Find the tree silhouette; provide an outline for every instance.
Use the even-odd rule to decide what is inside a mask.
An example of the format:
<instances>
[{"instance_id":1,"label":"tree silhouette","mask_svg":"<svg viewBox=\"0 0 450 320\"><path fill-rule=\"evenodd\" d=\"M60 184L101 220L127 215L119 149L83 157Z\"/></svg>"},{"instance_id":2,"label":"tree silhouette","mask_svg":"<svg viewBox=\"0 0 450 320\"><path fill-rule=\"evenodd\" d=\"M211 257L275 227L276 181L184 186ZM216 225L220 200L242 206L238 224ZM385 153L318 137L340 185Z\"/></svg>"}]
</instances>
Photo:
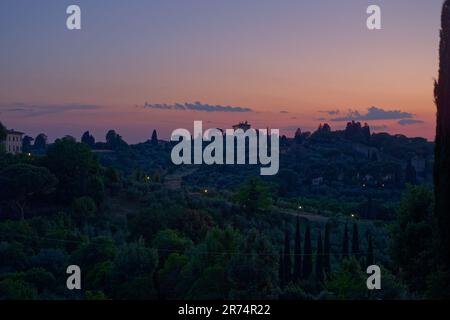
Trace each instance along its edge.
<instances>
[{"instance_id":1,"label":"tree silhouette","mask_svg":"<svg viewBox=\"0 0 450 320\"><path fill-rule=\"evenodd\" d=\"M359 235L357 222L353 224L352 244L352 256L354 256L358 261L360 256L359 241Z\"/></svg>"},{"instance_id":2,"label":"tree silhouette","mask_svg":"<svg viewBox=\"0 0 450 320\"><path fill-rule=\"evenodd\" d=\"M342 258L348 258L349 254L349 243L348 232L347 223L345 226L343 238L342 253Z\"/></svg>"},{"instance_id":3,"label":"tree silhouette","mask_svg":"<svg viewBox=\"0 0 450 320\"><path fill-rule=\"evenodd\" d=\"M152 145L158 145L158 141L157 132L156 130L153 130L151 138L151 141Z\"/></svg>"},{"instance_id":4,"label":"tree silhouette","mask_svg":"<svg viewBox=\"0 0 450 320\"><path fill-rule=\"evenodd\" d=\"M310 227L308 223L306 229L305 233L304 254L303 261L302 276L305 280L306 279L311 275L312 269L312 255L311 236Z\"/></svg>"},{"instance_id":5,"label":"tree silhouette","mask_svg":"<svg viewBox=\"0 0 450 320\"><path fill-rule=\"evenodd\" d=\"M319 232L317 243L316 263L316 270L315 270L317 281L322 282L324 278L324 273L323 254L323 246L321 232Z\"/></svg>"},{"instance_id":6,"label":"tree silhouette","mask_svg":"<svg viewBox=\"0 0 450 320\"><path fill-rule=\"evenodd\" d=\"M325 227L325 231L324 248L324 257L323 261L324 265L324 270L327 276L331 273L331 253L330 234L330 223L327 223Z\"/></svg>"},{"instance_id":7,"label":"tree silhouette","mask_svg":"<svg viewBox=\"0 0 450 320\"><path fill-rule=\"evenodd\" d=\"M441 20L440 42L439 57L440 55L439 68L439 77L435 84L435 101L437 108L434 173L435 195L435 211L439 233L440 257L440 262L450 269L450 174L450 1L446 0L443 6Z\"/></svg>"},{"instance_id":8,"label":"tree silhouette","mask_svg":"<svg viewBox=\"0 0 450 320\"><path fill-rule=\"evenodd\" d=\"M291 268L292 264L291 259L290 242L290 238L289 233L287 230L285 233L284 253L284 269L283 273L284 275L284 283L286 284L290 282L291 278Z\"/></svg>"},{"instance_id":9,"label":"tree silhouette","mask_svg":"<svg viewBox=\"0 0 450 320\"><path fill-rule=\"evenodd\" d=\"M7 130L5 126L0 122L0 142L4 141L6 139L7 135Z\"/></svg>"},{"instance_id":10,"label":"tree silhouette","mask_svg":"<svg viewBox=\"0 0 450 320\"><path fill-rule=\"evenodd\" d=\"M34 141L34 147L37 149L45 149L47 144L47 136L44 134L42 133L37 135Z\"/></svg>"},{"instance_id":11,"label":"tree silhouette","mask_svg":"<svg viewBox=\"0 0 450 320\"><path fill-rule=\"evenodd\" d=\"M95 138L91 135L89 131L85 131L87 132L84 132L81 138L81 142L87 145L92 148L95 144Z\"/></svg>"},{"instance_id":12,"label":"tree silhouette","mask_svg":"<svg viewBox=\"0 0 450 320\"><path fill-rule=\"evenodd\" d=\"M27 135L23 137L22 142L22 151L25 152L29 152L31 149L31 142L35 139Z\"/></svg>"},{"instance_id":13,"label":"tree silhouette","mask_svg":"<svg viewBox=\"0 0 450 320\"><path fill-rule=\"evenodd\" d=\"M285 283L284 278L285 280L284 271L284 259L283 252L284 251L280 250L279 261L279 275L280 287L283 289L285 285Z\"/></svg>"},{"instance_id":14,"label":"tree silhouette","mask_svg":"<svg viewBox=\"0 0 450 320\"><path fill-rule=\"evenodd\" d=\"M296 281L300 280L301 276L302 263L301 248L301 239L300 228L299 219L297 216L296 227L295 242L294 253L295 257L294 258L294 272L293 276Z\"/></svg>"},{"instance_id":15,"label":"tree silhouette","mask_svg":"<svg viewBox=\"0 0 450 320\"><path fill-rule=\"evenodd\" d=\"M369 234L368 241L368 245L366 261L366 265L369 266L374 264L374 256L373 249L372 238Z\"/></svg>"}]
</instances>

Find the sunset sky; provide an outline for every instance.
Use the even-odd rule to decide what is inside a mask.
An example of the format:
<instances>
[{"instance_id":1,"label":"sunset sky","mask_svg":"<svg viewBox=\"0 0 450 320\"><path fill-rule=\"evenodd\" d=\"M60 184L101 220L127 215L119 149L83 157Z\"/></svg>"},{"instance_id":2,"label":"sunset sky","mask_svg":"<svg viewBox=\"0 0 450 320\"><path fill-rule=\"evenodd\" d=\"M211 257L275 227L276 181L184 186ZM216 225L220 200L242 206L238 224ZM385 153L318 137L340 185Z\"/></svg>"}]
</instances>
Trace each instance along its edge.
<instances>
[{"instance_id":1,"label":"sunset sky","mask_svg":"<svg viewBox=\"0 0 450 320\"><path fill-rule=\"evenodd\" d=\"M129 143L149 139L152 130L156 128L162 138L167 139L173 129L182 127L192 130L193 120L203 120L206 127L229 128L239 120L247 120L256 128L276 128L291 136L297 127L312 131L322 122L328 122L333 129L342 129L349 118L369 123L375 130L433 139L434 132L433 78L437 76L440 15L442 0L163 0L87 0L83 1L29 0L1 0L0 8L0 120L8 127L34 135L44 131L52 139L68 134L78 137L88 129L101 141L109 128L116 129ZM66 7L77 3L82 9L82 31L66 30ZM366 28L366 7L375 3L382 8L382 30L370 31Z\"/></svg>"}]
</instances>

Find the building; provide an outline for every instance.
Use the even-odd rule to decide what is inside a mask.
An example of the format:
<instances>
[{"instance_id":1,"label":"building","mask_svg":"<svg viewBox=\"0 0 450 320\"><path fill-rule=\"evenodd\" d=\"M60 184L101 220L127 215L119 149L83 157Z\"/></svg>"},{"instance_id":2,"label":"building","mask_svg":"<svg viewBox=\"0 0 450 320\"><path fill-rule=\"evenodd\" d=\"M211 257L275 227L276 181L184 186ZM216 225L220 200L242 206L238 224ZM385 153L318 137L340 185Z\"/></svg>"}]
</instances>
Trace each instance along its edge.
<instances>
[{"instance_id":1,"label":"building","mask_svg":"<svg viewBox=\"0 0 450 320\"><path fill-rule=\"evenodd\" d=\"M5 141L3 142L6 153L17 154L22 152L22 138L24 133L13 130L7 130L7 135Z\"/></svg>"}]
</instances>

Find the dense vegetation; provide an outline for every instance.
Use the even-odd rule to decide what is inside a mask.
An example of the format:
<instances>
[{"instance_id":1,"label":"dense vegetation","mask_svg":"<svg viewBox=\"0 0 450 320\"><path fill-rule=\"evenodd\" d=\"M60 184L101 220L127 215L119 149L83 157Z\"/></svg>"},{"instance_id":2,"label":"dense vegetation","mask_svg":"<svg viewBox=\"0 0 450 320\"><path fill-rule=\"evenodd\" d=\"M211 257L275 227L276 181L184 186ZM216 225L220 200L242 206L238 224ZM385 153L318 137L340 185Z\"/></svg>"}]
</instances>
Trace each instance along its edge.
<instances>
[{"instance_id":1,"label":"dense vegetation","mask_svg":"<svg viewBox=\"0 0 450 320\"><path fill-rule=\"evenodd\" d=\"M282 138L281 171L277 176L261 179L255 166L229 166L174 167L170 161L171 143L158 141L156 131L148 142L129 146L113 129L106 134L106 143L99 143L87 132L78 143L71 137L65 137L48 145L44 135L25 146L30 153L15 156L0 154L0 298L17 299L258 299L384 299L423 298L441 290L430 280L433 233L433 195L430 189L433 145L424 140L384 134L367 134L368 128L356 123L349 123L346 131L334 132L323 125L313 134L299 132L294 139ZM366 266L374 263L383 267L383 290L369 292L366 287ZM66 288L66 267L71 264L80 265L84 289L71 291ZM424 240L417 246L417 236Z\"/></svg>"}]
</instances>

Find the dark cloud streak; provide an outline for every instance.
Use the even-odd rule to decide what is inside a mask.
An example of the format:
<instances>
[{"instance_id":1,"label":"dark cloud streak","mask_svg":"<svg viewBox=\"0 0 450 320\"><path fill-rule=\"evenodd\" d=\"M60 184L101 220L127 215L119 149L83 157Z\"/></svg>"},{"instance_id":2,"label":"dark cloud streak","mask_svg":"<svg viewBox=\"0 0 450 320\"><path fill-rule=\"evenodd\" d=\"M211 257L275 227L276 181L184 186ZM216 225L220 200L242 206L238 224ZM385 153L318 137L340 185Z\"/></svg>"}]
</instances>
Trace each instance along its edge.
<instances>
[{"instance_id":1,"label":"dark cloud streak","mask_svg":"<svg viewBox=\"0 0 450 320\"><path fill-rule=\"evenodd\" d=\"M230 106L214 105L204 104L200 102L179 104L181 103L169 104L151 104L146 102L143 107L149 109L169 110L188 111L188 110L206 112L253 112L252 108L242 107Z\"/></svg>"}]
</instances>

